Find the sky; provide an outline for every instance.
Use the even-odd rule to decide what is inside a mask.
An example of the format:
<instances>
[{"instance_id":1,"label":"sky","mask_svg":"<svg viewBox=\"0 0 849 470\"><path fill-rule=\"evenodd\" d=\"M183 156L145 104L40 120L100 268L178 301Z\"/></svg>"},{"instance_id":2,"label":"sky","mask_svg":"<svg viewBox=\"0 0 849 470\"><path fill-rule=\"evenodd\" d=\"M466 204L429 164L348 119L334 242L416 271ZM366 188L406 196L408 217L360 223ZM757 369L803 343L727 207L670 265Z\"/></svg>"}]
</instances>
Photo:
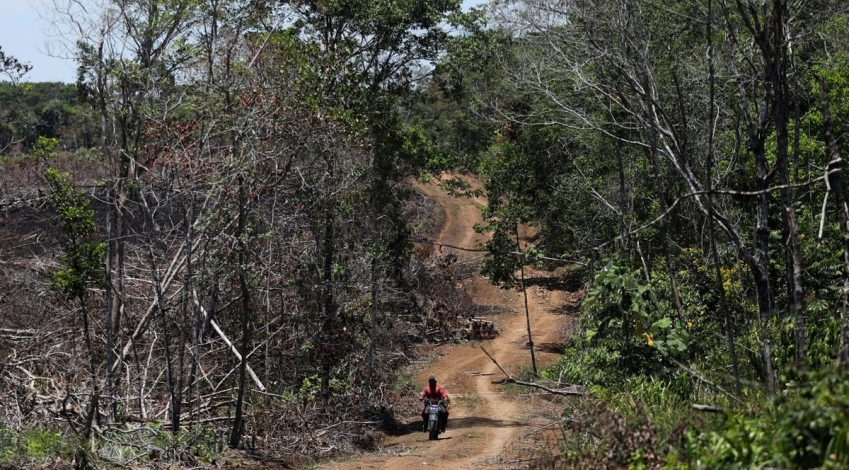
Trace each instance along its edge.
<instances>
[{"instance_id":1,"label":"sky","mask_svg":"<svg viewBox=\"0 0 849 470\"><path fill-rule=\"evenodd\" d=\"M75 68L72 62L48 55L48 43L47 28L50 22L41 18L37 10L41 8L41 3L31 0L0 0L0 46L5 54L13 56L23 63L29 63L34 68L24 77L28 81L36 82L47 81L58 81L71 83L75 81Z\"/></svg>"},{"instance_id":2,"label":"sky","mask_svg":"<svg viewBox=\"0 0 849 470\"><path fill-rule=\"evenodd\" d=\"M32 82L43 82L48 81L72 83L76 80L75 66L72 61L60 58L47 52L51 49L51 39L48 33L49 20L40 15L39 11L44 12L44 0L0 0L0 46L5 54L14 56L21 62L30 64L33 68L23 79ZM462 4L464 9L485 3L485 0L464 0ZM5 77L0 77L1 82Z\"/></svg>"}]
</instances>

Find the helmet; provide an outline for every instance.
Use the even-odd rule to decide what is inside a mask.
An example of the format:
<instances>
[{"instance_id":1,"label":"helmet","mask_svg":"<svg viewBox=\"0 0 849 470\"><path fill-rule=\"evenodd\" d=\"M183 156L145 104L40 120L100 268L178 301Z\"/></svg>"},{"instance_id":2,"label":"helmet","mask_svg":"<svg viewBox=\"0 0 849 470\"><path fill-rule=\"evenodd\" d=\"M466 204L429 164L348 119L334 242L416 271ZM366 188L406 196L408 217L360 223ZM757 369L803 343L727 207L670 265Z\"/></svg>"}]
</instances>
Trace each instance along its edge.
<instances>
[{"instance_id":1,"label":"helmet","mask_svg":"<svg viewBox=\"0 0 849 470\"><path fill-rule=\"evenodd\" d=\"M437 380L435 376L431 375L428 380L429 383L433 383L432 384L437 382Z\"/></svg>"}]
</instances>

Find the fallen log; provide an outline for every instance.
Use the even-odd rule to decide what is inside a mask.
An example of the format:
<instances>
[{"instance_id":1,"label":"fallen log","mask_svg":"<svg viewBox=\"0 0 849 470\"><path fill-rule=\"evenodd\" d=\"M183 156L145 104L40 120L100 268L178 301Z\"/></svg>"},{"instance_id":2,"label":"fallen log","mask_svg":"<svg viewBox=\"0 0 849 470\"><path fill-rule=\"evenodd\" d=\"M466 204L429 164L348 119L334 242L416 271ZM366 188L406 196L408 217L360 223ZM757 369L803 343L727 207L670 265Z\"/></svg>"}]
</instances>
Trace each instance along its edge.
<instances>
[{"instance_id":1,"label":"fallen log","mask_svg":"<svg viewBox=\"0 0 849 470\"><path fill-rule=\"evenodd\" d=\"M725 409L716 406L699 404L692 404L692 408L698 411L708 412L715 413L723 413Z\"/></svg>"},{"instance_id":2,"label":"fallen log","mask_svg":"<svg viewBox=\"0 0 849 470\"><path fill-rule=\"evenodd\" d=\"M503 382L541 389L549 393L564 396L581 396L585 395L585 392L578 390L566 390L560 389L558 390L549 388L542 385L531 382L520 381L514 378L504 369L500 365L484 348L482 345L480 348L501 371L506 377Z\"/></svg>"}]
</instances>

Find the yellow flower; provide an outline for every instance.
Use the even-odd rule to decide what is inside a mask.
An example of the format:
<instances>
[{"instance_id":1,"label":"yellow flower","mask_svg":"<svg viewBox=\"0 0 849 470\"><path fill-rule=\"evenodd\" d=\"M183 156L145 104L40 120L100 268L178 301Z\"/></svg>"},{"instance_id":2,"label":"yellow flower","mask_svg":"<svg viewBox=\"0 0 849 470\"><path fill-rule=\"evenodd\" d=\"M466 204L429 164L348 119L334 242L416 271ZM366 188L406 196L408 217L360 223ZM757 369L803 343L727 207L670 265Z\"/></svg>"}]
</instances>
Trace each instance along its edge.
<instances>
[{"instance_id":1,"label":"yellow flower","mask_svg":"<svg viewBox=\"0 0 849 470\"><path fill-rule=\"evenodd\" d=\"M650 332L647 332L643 333L646 338L648 346L652 347L654 343L653 338Z\"/></svg>"},{"instance_id":2,"label":"yellow flower","mask_svg":"<svg viewBox=\"0 0 849 470\"><path fill-rule=\"evenodd\" d=\"M687 323L687 327L688 329L692 329L693 324L692 321L688 321Z\"/></svg>"}]
</instances>

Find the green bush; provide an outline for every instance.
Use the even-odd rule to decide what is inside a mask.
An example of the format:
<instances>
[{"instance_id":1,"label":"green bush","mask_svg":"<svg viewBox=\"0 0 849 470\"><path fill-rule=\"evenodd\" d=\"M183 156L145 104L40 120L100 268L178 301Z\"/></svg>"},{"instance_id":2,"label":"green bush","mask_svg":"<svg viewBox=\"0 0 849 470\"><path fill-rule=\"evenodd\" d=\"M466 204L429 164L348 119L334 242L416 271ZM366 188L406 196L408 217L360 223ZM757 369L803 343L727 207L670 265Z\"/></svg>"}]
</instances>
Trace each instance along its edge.
<instances>
[{"instance_id":1,"label":"green bush","mask_svg":"<svg viewBox=\"0 0 849 470\"><path fill-rule=\"evenodd\" d=\"M621 389L629 377L646 376L664 376L675 370L670 358L682 359L686 356L689 339L689 334L666 305L658 300L653 286L645 283L639 278L639 273L611 263L600 271L583 304L585 314L582 320L582 334L575 335L559 362L552 368L543 373L544 378L589 386L593 385L617 391Z\"/></svg>"},{"instance_id":2,"label":"green bush","mask_svg":"<svg viewBox=\"0 0 849 470\"><path fill-rule=\"evenodd\" d=\"M564 413L564 440L562 450L561 468L626 468L630 469L669 468L687 468L685 458L680 458L683 428L705 426L702 422L693 423L700 418L693 415L664 381L653 379L637 379L629 384L639 389L637 393L623 392L611 392L600 387L593 387L591 396L569 402Z\"/></svg>"},{"instance_id":3,"label":"green bush","mask_svg":"<svg viewBox=\"0 0 849 470\"><path fill-rule=\"evenodd\" d=\"M19 431L3 426L0 430L0 462L9 462L21 465L34 464L49 459L59 457L68 459L72 458L74 447L72 440L67 439L62 433L54 429L38 428L24 429Z\"/></svg>"},{"instance_id":4,"label":"green bush","mask_svg":"<svg viewBox=\"0 0 849 470\"><path fill-rule=\"evenodd\" d=\"M814 373L804 372L788 385L785 395L766 410L748 410L729 414L721 430L703 432L698 429L691 429L687 432L685 455L692 465L699 468L761 468L768 466L783 468L846 468L849 462L849 378L843 372L822 371Z\"/></svg>"},{"instance_id":5,"label":"green bush","mask_svg":"<svg viewBox=\"0 0 849 470\"><path fill-rule=\"evenodd\" d=\"M579 340L576 345L567 348L564 353L556 364L542 373L543 378L552 380L557 379L562 382L587 386L597 385L606 388L614 388L624 383L627 376L619 366L622 358L620 352L604 345L590 346L587 341Z\"/></svg>"},{"instance_id":6,"label":"green bush","mask_svg":"<svg viewBox=\"0 0 849 470\"><path fill-rule=\"evenodd\" d=\"M642 281L638 271L632 271L623 266L609 263L596 275L593 285L584 301L586 334L588 339L596 339L607 342L616 349L622 350L632 369L644 369L649 371L655 368L661 357L668 357L680 355L686 351L689 335L672 310L664 303L660 302L653 286Z\"/></svg>"}]
</instances>

